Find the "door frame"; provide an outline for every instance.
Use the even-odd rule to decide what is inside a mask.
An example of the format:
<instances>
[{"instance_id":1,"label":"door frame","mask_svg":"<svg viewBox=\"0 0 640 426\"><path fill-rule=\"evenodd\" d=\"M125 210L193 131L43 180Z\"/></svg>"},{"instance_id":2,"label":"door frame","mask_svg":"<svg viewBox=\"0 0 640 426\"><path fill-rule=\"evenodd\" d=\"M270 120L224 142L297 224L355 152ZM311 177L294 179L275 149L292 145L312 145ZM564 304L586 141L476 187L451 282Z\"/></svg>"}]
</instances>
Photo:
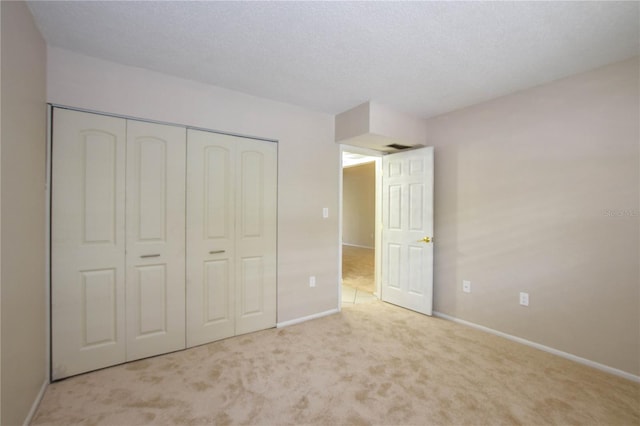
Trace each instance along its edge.
<instances>
[{"instance_id":1,"label":"door frame","mask_svg":"<svg viewBox=\"0 0 640 426\"><path fill-rule=\"evenodd\" d=\"M46 140L45 177L45 269L44 283L45 287L45 374L48 383L52 383L52 345L51 296L51 247L52 241L51 237L52 201L52 192L51 188L52 180L52 151L53 129L53 113L54 105L47 103L46 108L47 131Z\"/></svg>"},{"instance_id":2,"label":"door frame","mask_svg":"<svg viewBox=\"0 0 640 426\"><path fill-rule=\"evenodd\" d=\"M343 243L342 239L343 229L343 153L347 152L375 157L375 216L374 244L375 256L374 260L375 270L375 297L381 300L381 269L382 241L381 237L382 229L381 223L382 217L382 157L387 153L370 149L350 145L340 144L339 157L339 191L338 222L339 226L338 233L338 283L337 287L338 299L338 312L342 309L342 272Z\"/></svg>"}]
</instances>

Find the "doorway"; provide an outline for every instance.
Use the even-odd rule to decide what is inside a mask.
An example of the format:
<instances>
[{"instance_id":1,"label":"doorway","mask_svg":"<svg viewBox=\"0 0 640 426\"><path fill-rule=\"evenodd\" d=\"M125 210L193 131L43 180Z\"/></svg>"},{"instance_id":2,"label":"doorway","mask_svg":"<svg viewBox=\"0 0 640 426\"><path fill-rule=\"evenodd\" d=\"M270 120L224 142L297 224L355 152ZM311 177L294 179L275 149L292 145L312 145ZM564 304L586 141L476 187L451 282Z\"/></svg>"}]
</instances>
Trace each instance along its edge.
<instances>
[{"instance_id":1,"label":"doorway","mask_svg":"<svg viewBox=\"0 0 640 426\"><path fill-rule=\"evenodd\" d=\"M368 303L380 297L377 267L380 263L379 258L379 202L380 153L372 153L361 148L343 147L341 154L342 158L342 184L341 273L341 306L346 307L362 303Z\"/></svg>"},{"instance_id":2,"label":"doorway","mask_svg":"<svg viewBox=\"0 0 640 426\"><path fill-rule=\"evenodd\" d=\"M378 299L428 315L432 315L433 293L433 240L434 148L422 146L391 153L351 147L341 145L340 202L340 265L339 308ZM357 277L350 277L351 267L347 262L354 246L371 250L371 227L369 222L373 204L375 219L373 224L374 293L370 293L370 277L366 285L362 285ZM366 189L357 185L354 190L347 180L348 169L368 163L374 161L375 178L374 201L371 204L370 185ZM354 214L349 205L359 205ZM366 269L366 260L360 265ZM359 173L362 177L368 173Z\"/></svg>"}]
</instances>

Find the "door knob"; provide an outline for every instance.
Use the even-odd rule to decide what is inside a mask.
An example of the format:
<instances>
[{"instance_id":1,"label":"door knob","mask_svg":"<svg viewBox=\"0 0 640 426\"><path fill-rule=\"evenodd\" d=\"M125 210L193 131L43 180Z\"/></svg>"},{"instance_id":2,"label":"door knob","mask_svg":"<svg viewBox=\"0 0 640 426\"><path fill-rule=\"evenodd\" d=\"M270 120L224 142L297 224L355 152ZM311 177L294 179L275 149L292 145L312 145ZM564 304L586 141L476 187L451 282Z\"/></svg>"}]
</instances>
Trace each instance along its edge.
<instances>
[{"instance_id":1,"label":"door knob","mask_svg":"<svg viewBox=\"0 0 640 426\"><path fill-rule=\"evenodd\" d=\"M417 241L420 242L429 243L433 242L433 238L426 236L422 239Z\"/></svg>"}]
</instances>

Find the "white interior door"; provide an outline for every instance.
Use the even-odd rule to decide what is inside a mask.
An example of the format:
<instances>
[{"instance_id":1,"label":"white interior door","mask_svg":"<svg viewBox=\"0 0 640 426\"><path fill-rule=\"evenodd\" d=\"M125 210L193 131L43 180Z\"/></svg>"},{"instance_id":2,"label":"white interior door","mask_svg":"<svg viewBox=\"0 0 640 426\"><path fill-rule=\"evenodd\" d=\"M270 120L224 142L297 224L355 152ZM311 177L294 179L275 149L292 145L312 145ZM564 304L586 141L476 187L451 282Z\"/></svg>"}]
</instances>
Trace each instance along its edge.
<instances>
[{"instance_id":1,"label":"white interior door","mask_svg":"<svg viewBox=\"0 0 640 426\"><path fill-rule=\"evenodd\" d=\"M382 300L428 315L432 314L433 268L433 190L434 152L433 147L427 147L383 156L382 214Z\"/></svg>"},{"instance_id":2,"label":"white interior door","mask_svg":"<svg viewBox=\"0 0 640 426\"><path fill-rule=\"evenodd\" d=\"M235 334L243 334L276 326L276 305L277 295L276 291L277 191L277 144L268 142L238 138L236 161L236 227L235 238L236 312Z\"/></svg>"},{"instance_id":3,"label":"white interior door","mask_svg":"<svg viewBox=\"0 0 640 426\"><path fill-rule=\"evenodd\" d=\"M185 348L185 206L186 128L128 120L127 125L127 214L126 247L127 361Z\"/></svg>"},{"instance_id":4,"label":"white interior door","mask_svg":"<svg viewBox=\"0 0 640 426\"><path fill-rule=\"evenodd\" d=\"M234 284L235 234L234 200L235 196L235 151L232 137L214 133L188 129L187 206L187 346L193 346L233 336L235 332Z\"/></svg>"},{"instance_id":5,"label":"white interior door","mask_svg":"<svg viewBox=\"0 0 640 426\"><path fill-rule=\"evenodd\" d=\"M54 113L54 124L52 148L52 288L51 292L52 314L52 376L54 380L115 364L125 362L125 261L124 257L125 239L125 136L126 122L121 119L55 108Z\"/></svg>"}]
</instances>

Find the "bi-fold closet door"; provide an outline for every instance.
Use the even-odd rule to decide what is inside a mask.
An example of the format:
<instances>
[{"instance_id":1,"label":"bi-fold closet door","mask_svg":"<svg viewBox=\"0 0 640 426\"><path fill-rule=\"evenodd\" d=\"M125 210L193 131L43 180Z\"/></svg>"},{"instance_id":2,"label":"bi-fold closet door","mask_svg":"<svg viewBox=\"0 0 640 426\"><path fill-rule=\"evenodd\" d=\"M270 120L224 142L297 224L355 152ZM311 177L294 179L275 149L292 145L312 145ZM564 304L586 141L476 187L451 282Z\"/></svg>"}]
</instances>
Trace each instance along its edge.
<instances>
[{"instance_id":1,"label":"bi-fold closet door","mask_svg":"<svg viewBox=\"0 0 640 426\"><path fill-rule=\"evenodd\" d=\"M83 372L182 348L185 344L185 128L146 123L55 108L54 113L52 156L52 376L54 380Z\"/></svg>"},{"instance_id":2,"label":"bi-fold closet door","mask_svg":"<svg viewBox=\"0 0 640 426\"><path fill-rule=\"evenodd\" d=\"M54 380L124 362L181 349L221 338L276 326L276 144L199 131L187 130L183 127L156 124L54 108L52 156L52 201L51 236L52 376Z\"/></svg>"},{"instance_id":3,"label":"bi-fold closet door","mask_svg":"<svg viewBox=\"0 0 640 426\"><path fill-rule=\"evenodd\" d=\"M232 336L276 326L276 225L277 149L275 144L227 135L189 129L188 133L187 214L187 346L193 346Z\"/></svg>"},{"instance_id":4,"label":"bi-fold closet door","mask_svg":"<svg viewBox=\"0 0 640 426\"><path fill-rule=\"evenodd\" d=\"M54 380L109 365L126 361L125 338L125 190L126 121L114 118L55 109L52 152L51 256L52 376Z\"/></svg>"},{"instance_id":5,"label":"bi-fold closet door","mask_svg":"<svg viewBox=\"0 0 640 426\"><path fill-rule=\"evenodd\" d=\"M186 150L185 146L186 128L127 120L126 193L126 316L126 352L128 361L185 348L185 196Z\"/></svg>"}]
</instances>

